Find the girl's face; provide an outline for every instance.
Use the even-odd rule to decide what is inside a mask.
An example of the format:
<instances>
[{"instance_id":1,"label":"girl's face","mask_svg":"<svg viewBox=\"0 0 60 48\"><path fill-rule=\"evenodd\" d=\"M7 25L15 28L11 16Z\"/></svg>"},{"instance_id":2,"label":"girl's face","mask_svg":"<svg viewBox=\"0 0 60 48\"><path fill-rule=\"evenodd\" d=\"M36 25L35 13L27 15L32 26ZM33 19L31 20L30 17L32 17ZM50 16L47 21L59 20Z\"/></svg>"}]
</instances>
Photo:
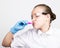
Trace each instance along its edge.
<instances>
[{"instance_id":1,"label":"girl's face","mask_svg":"<svg viewBox=\"0 0 60 48\"><path fill-rule=\"evenodd\" d=\"M37 29L39 29L43 27L46 23L48 19L48 13L45 12L45 8L41 6L34 8L32 12L32 19L33 27Z\"/></svg>"}]
</instances>

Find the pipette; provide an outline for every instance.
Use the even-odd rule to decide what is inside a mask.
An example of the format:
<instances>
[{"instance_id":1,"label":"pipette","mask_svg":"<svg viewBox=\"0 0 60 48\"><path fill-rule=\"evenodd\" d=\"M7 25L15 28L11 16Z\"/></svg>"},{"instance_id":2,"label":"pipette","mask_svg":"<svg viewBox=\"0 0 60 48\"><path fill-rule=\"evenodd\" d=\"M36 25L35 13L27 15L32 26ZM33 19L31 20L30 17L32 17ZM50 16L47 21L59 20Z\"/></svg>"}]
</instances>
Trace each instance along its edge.
<instances>
[{"instance_id":1,"label":"pipette","mask_svg":"<svg viewBox=\"0 0 60 48\"><path fill-rule=\"evenodd\" d=\"M27 24L32 24L32 22L28 22Z\"/></svg>"},{"instance_id":2,"label":"pipette","mask_svg":"<svg viewBox=\"0 0 60 48\"><path fill-rule=\"evenodd\" d=\"M20 22L19 25L23 25L32 24L32 22L26 22L28 23Z\"/></svg>"}]
</instances>

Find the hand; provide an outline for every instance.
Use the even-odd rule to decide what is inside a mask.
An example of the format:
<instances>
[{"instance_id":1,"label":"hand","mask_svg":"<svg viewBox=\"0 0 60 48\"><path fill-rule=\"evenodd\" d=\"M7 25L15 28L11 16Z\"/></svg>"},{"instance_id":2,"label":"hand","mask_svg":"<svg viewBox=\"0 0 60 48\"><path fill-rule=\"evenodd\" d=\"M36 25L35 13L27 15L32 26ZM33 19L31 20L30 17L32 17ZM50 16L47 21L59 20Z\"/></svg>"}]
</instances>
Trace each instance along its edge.
<instances>
[{"instance_id":1,"label":"hand","mask_svg":"<svg viewBox=\"0 0 60 48\"><path fill-rule=\"evenodd\" d=\"M23 20L18 22L10 29L10 33L11 31L13 35L14 34L18 31L24 29L24 28L27 24L28 21L27 20Z\"/></svg>"}]
</instances>

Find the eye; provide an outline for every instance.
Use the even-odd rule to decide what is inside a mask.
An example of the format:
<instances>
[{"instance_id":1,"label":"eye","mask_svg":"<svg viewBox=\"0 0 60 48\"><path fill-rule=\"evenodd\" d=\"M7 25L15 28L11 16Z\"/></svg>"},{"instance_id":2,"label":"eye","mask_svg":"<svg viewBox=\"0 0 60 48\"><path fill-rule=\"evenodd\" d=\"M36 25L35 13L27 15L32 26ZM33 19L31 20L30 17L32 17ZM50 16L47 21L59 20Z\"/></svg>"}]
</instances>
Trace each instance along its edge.
<instances>
[{"instance_id":1,"label":"eye","mask_svg":"<svg viewBox=\"0 0 60 48\"><path fill-rule=\"evenodd\" d=\"M45 15L49 14L44 12L41 14Z\"/></svg>"},{"instance_id":2,"label":"eye","mask_svg":"<svg viewBox=\"0 0 60 48\"><path fill-rule=\"evenodd\" d=\"M35 16L38 17L40 16L40 13L36 13Z\"/></svg>"}]
</instances>

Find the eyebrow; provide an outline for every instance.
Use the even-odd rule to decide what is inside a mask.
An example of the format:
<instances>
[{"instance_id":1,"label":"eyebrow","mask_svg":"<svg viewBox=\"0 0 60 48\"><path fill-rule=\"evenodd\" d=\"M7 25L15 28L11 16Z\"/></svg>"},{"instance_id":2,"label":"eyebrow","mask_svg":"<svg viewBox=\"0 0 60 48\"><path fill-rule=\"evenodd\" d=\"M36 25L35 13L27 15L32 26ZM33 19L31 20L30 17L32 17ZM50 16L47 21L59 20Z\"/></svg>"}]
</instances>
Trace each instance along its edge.
<instances>
[{"instance_id":1,"label":"eyebrow","mask_svg":"<svg viewBox=\"0 0 60 48\"><path fill-rule=\"evenodd\" d=\"M45 12L42 12L43 15L47 15L49 13Z\"/></svg>"}]
</instances>

